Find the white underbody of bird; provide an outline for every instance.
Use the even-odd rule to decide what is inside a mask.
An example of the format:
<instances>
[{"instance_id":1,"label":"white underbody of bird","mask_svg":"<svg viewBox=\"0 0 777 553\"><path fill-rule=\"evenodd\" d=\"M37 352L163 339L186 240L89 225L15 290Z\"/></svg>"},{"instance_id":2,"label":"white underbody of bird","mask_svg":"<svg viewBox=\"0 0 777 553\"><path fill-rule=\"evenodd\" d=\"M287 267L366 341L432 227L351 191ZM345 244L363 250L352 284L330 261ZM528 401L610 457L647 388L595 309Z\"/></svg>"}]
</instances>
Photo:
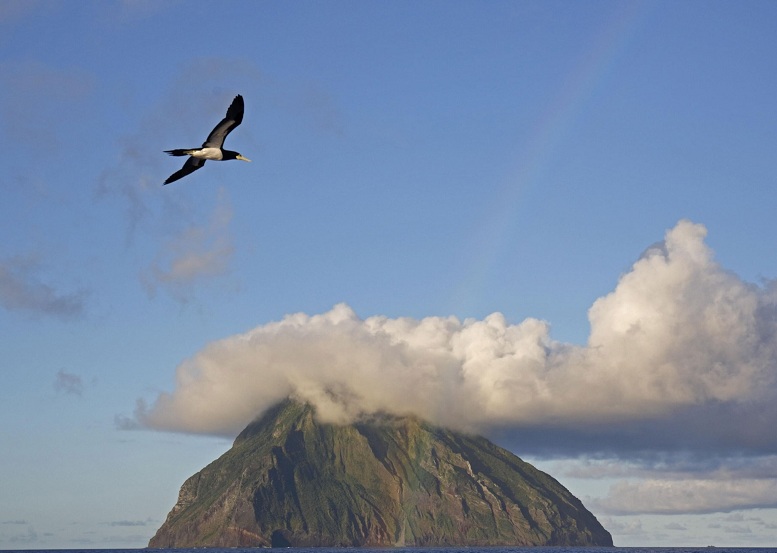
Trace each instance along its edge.
<instances>
[{"instance_id":1,"label":"white underbody of bird","mask_svg":"<svg viewBox=\"0 0 777 553\"><path fill-rule=\"evenodd\" d=\"M181 156L188 155L199 159L219 161L235 159L250 162L251 160L238 153L218 148L206 147L208 148L188 149L179 149L167 151L165 152L173 156Z\"/></svg>"}]
</instances>

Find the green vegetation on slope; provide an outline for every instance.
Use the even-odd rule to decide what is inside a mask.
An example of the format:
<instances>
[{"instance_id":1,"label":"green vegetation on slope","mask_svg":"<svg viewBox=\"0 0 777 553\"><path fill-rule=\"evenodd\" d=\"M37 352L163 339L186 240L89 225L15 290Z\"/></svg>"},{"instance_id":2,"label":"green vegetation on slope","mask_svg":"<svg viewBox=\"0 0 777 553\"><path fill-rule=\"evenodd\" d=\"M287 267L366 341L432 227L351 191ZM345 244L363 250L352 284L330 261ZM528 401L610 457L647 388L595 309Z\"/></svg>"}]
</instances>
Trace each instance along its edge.
<instances>
[{"instance_id":1,"label":"green vegetation on slope","mask_svg":"<svg viewBox=\"0 0 777 553\"><path fill-rule=\"evenodd\" d=\"M287 400L250 425L237 437L231 450L183 483L178 502L148 546L155 547L316 546L613 545L609 534L582 504L554 479L483 438L464 435L433 426L412 417L375 417L347 427L318 423L310 406Z\"/></svg>"}]
</instances>

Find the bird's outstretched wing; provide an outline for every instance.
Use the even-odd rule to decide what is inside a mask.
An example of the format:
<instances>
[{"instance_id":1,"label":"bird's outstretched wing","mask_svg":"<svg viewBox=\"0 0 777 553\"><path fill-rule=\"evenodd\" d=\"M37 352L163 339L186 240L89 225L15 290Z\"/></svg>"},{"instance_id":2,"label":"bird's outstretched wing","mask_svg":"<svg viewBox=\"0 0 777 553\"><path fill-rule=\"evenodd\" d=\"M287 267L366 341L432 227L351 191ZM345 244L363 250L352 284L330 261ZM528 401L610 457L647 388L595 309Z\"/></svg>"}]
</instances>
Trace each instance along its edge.
<instances>
[{"instance_id":1,"label":"bird's outstretched wing","mask_svg":"<svg viewBox=\"0 0 777 553\"><path fill-rule=\"evenodd\" d=\"M237 95L234 99L227 111L225 118L214 128L208 136L202 147L222 148L224 142L228 134L242 122L244 111L244 101L242 95Z\"/></svg>"},{"instance_id":2,"label":"bird's outstretched wing","mask_svg":"<svg viewBox=\"0 0 777 553\"><path fill-rule=\"evenodd\" d=\"M199 158L189 157L181 169L173 174L165 180L164 185L174 182L186 176L200 168L204 165L206 160Z\"/></svg>"}]
</instances>

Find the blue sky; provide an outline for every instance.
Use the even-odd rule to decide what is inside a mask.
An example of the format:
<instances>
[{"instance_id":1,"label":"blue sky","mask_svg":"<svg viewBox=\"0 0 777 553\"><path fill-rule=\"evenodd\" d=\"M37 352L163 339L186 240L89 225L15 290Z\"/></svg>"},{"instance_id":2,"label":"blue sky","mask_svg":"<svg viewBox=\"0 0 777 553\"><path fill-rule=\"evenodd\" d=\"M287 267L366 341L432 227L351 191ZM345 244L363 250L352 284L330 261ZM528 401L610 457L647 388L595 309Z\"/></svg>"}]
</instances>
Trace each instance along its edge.
<instances>
[{"instance_id":1,"label":"blue sky","mask_svg":"<svg viewBox=\"0 0 777 553\"><path fill-rule=\"evenodd\" d=\"M773 430L777 384L777 221L773 215L777 166L777 5L772 2L224 2L80 2L0 1L0 149L3 153L0 259L0 548L143 547L164 519L185 479L227 450L239 428L275 400L290 393L316 403L323 415L337 421L377 409L418 412L440 423L481 431L555 476L586 502L621 545L773 545L777 539L777 443ZM226 142L254 163L215 163L167 187L160 184L182 164L162 150L198 146L239 92L246 100L245 120Z\"/></svg>"}]
</instances>

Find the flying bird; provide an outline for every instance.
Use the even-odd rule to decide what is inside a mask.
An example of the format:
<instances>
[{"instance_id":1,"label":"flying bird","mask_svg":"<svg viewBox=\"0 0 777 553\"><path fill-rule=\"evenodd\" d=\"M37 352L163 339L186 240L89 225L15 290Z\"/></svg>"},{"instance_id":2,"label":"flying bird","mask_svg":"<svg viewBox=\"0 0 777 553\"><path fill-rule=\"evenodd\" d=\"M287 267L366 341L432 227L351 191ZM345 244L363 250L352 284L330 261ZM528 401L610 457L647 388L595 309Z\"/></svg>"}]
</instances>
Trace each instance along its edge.
<instances>
[{"instance_id":1,"label":"flying bird","mask_svg":"<svg viewBox=\"0 0 777 553\"><path fill-rule=\"evenodd\" d=\"M202 167L207 160L221 161L228 160L234 160L251 161L235 151L223 149L223 145L226 138L231 131L241 124L244 113L244 103L242 95L237 95L232 102L224 118L210 133L201 148L187 149L175 149L164 152L172 156L190 156L180 170L168 177L164 184L169 184L186 176Z\"/></svg>"}]
</instances>

